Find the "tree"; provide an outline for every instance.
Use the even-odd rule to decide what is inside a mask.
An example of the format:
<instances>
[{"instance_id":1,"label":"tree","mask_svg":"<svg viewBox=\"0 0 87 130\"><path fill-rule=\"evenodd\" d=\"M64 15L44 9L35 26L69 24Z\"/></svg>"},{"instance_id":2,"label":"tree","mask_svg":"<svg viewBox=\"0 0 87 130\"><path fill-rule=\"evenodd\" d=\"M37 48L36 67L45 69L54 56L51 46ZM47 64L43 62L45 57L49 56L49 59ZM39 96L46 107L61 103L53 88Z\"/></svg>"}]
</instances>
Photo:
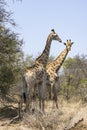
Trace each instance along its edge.
<instances>
[{"instance_id":1,"label":"tree","mask_svg":"<svg viewBox=\"0 0 87 130\"><path fill-rule=\"evenodd\" d=\"M34 59L32 55L27 55L24 61L24 64L25 68L30 66L34 63Z\"/></svg>"},{"instance_id":2,"label":"tree","mask_svg":"<svg viewBox=\"0 0 87 130\"><path fill-rule=\"evenodd\" d=\"M4 8L8 5L7 4L6 0L0 0L0 27L2 24L2 26L9 23L10 24L14 26L16 26L16 24L12 18L13 11L12 13L12 11L8 11Z\"/></svg>"},{"instance_id":3,"label":"tree","mask_svg":"<svg viewBox=\"0 0 87 130\"><path fill-rule=\"evenodd\" d=\"M78 55L73 58L69 58L64 62L63 67L64 74L63 75L64 77L62 86L64 87L62 88L64 91L64 92L69 99L71 96L77 96L81 98L85 98L87 91L87 87L86 89L87 83L87 61L86 56L82 55L80 56Z\"/></svg>"},{"instance_id":4,"label":"tree","mask_svg":"<svg viewBox=\"0 0 87 130\"><path fill-rule=\"evenodd\" d=\"M18 76L20 75L21 68L23 67L22 62L23 55L22 48L23 40L19 40L19 38L18 34L17 34L13 32L5 26L8 23L12 25L16 25L14 21L11 17L11 13L10 11L6 11L5 8L5 7L7 4L5 0L0 0L0 96L3 98L7 97L6 96L9 92L10 88L11 88L16 84L18 80Z\"/></svg>"},{"instance_id":5,"label":"tree","mask_svg":"<svg viewBox=\"0 0 87 130\"><path fill-rule=\"evenodd\" d=\"M5 95L8 94L9 90L13 83L15 83L15 80L17 80L18 71L20 71L21 67L20 68L20 64L22 60L22 58L21 60L23 54L21 48L22 44L23 44L22 40L19 40L17 35L13 32L12 33L9 29L5 29L3 26L3 30L0 30L0 93L2 96L3 97L7 96Z\"/></svg>"}]
</instances>

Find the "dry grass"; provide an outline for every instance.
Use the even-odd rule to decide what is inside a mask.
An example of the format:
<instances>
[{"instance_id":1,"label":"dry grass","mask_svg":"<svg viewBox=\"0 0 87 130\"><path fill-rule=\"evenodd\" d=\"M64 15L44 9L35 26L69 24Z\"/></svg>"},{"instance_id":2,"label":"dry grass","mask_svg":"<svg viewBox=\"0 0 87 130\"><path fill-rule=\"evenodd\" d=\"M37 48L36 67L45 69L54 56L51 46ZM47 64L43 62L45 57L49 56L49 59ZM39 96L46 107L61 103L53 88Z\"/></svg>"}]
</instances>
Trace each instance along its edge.
<instances>
[{"instance_id":1,"label":"dry grass","mask_svg":"<svg viewBox=\"0 0 87 130\"><path fill-rule=\"evenodd\" d=\"M0 109L0 130L87 130L87 105L80 102L74 103L68 103L64 101L60 102L59 100L59 109L53 108L52 102L44 104L46 105L45 110L45 114L44 114L38 109L35 110L34 114L29 113L29 114L24 113L23 119L22 120L15 123L9 124L8 122L10 121L11 117L9 116L6 117L5 115L7 114L7 115L13 115L13 117L17 115L16 110L12 108L15 112L14 111L15 115L11 110L11 108L9 109L8 114L7 113L5 110L4 112L5 108L2 112ZM4 114L1 114L2 113ZM5 116L2 116L3 115Z\"/></svg>"}]
</instances>

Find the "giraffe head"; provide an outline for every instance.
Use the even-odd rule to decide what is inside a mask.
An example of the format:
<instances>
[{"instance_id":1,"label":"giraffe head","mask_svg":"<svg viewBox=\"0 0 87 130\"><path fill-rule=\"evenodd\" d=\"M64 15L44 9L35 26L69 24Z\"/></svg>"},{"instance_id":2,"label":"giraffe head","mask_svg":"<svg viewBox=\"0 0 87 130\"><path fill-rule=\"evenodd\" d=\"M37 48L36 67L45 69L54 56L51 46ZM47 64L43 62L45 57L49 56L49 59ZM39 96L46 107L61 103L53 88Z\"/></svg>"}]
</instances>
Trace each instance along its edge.
<instances>
[{"instance_id":1,"label":"giraffe head","mask_svg":"<svg viewBox=\"0 0 87 130\"><path fill-rule=\"evenodd\" d=\"M52 40L56 40L60 42L62 42L62 40L61 39L55 31L53 28L51 31L53 33L50 34L52 38Z\"/></svg>"},{"instance_id":2,"label":"giraffe head","mask_svg":"<svg viewBox=\"0 0 87 130\"><path fill-rule=\"evenodd\" d=\"M72 40L67 40L67 42L63 44L67 46L66 47L67 51L70 51L71 49L71 45L72 47L73 42L70 41Z\"/></svg>"}]
</instances>

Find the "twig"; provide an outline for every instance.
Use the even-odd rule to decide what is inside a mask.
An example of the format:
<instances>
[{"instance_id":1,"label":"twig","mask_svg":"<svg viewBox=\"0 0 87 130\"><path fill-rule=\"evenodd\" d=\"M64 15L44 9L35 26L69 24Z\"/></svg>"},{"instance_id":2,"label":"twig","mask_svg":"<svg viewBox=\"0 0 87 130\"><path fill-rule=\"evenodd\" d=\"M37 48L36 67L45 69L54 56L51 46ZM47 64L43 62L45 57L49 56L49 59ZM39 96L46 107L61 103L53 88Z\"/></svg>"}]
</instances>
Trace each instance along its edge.
<instances>
[{"instance_id":1,"label":"twig","mask_svg":"<svg viewBox=\"0 0 87 130\"><path fill-rule=\"evenodd\" d=\"M70 128L66 128L65 126L64 130L71 130L71 129L76 127L76 126L85 119L81 118L81 119L77 121L79 122L74 123L74 126L71 126Z\"/></svg>"}]
</instances>

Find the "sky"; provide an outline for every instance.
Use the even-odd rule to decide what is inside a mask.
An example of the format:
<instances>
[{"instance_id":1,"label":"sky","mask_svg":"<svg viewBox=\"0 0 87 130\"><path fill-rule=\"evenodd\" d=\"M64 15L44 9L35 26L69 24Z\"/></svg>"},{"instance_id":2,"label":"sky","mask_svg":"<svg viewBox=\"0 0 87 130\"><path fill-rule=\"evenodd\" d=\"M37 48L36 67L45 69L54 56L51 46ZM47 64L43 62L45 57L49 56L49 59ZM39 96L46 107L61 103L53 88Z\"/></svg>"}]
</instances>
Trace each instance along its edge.
<instances>
[{"instance_id":1,"label":"sky","mask_svg":"<svg viewBox=\"0 0 87 130\"><path fill-rule=\"evenodd\" d=\"M16 1L13 4L12 0L7 0L8 4L8 9L11 10L12 10L13 14L14 15L12 15L17 25L14 30L18 33L20 34L20 38L23 38L24 42L23 49L25 56L28 55L33 55L33 57L38 57L40 53L41 54L45 47L47 38L53 28L55 29L55 31L59 36L62 40L62 42L66 42L67 39L71 39L74 43L72 47L70 52L69 52L67 57L73 57L77 55L87 55L87 0L42 0L44 1L38 0L22 0L22 2ZM50 55L52 55L56 58L65 47L63 44L56 41L52 41L50 52Z\"/></svg>"}]
</instances>

